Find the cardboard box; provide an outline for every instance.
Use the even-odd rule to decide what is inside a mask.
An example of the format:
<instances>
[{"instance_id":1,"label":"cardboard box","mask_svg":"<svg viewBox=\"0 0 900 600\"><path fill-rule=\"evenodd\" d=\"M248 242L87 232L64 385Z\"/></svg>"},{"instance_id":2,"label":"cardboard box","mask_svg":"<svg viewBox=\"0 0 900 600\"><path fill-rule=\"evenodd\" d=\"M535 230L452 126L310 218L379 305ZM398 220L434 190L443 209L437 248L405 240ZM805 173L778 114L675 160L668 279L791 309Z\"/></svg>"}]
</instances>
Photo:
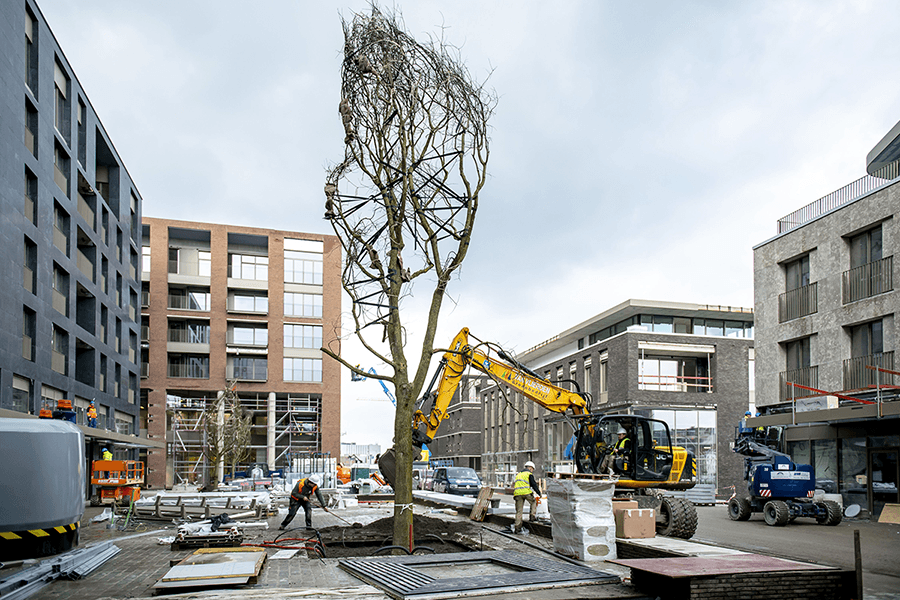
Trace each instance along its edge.
<instances>
[{"instance_id":1,"label":"cardboard box","mask_svg":"<svg viewBox=\"0 0 900 600\"><path fill-rule=\"evenodd\" d=\"M635 509L639 508L639 503L635 500L624 498L613 498L612 509L614 514L619 511L627 509Z\"/></svg>"},{"instance_id":2,"label":"cardboard box","mask_svg":"<svg viewBox=\"0 0 900 600\"><path fill-rule=\"evenodd\" d=\"M640 509L635 508L619 510L615 512L616 538L631 539L650 538L655 537L655 511L652 509Z\"/></svg>"}]
</instances>

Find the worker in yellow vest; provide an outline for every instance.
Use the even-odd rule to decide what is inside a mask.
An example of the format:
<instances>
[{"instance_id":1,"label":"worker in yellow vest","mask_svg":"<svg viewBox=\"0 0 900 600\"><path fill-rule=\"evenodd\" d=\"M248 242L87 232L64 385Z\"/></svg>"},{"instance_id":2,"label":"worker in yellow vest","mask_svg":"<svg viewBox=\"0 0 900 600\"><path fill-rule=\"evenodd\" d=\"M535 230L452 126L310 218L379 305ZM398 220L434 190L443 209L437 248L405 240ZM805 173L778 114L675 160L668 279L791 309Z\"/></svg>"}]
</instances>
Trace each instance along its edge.
<instances>
[{"instance_id":1,"label":"worker in yellow vest","mask_svg":"<svg viewBox=\"0 0 900 600\"><path fill-rule=\"evenodd\" d=\"M104 447L102 450L101 457L102 455L102 460L113 460L113 454L108 449Z\"/></svg>"},{"instance_id":2,"label":"worker in yellow vest","mask_svg":"<svg viewBox=\"0 0 900 600\"><path fill-rule=\"evenodd\" d=\"M521 533L522 529L523 512L524 504L527 500L530 505L530 509L529 522L534 522L536 518L537 505L540 497L540 490L533 475L535 468L535 464L529 460L524 466L524 470L517 474L514 483L514 492L513 492L516 511L514 530L515 533Z\"/></svg>"},{"instance_id":3,"label":"worker in yellow vest","mask_svg":"<svg viewBox=\"0 0 900 600\"><path fill-rule=\"evenodd\" d=\"M617 432L618 439L611 449L609 454L606 455L601 463L600 473L605 474L608 470L610 475L614 474L615 459L619 457L626 457L631 449L631 441L626 430L620 426Z\"/></svg>"}]
</instances>

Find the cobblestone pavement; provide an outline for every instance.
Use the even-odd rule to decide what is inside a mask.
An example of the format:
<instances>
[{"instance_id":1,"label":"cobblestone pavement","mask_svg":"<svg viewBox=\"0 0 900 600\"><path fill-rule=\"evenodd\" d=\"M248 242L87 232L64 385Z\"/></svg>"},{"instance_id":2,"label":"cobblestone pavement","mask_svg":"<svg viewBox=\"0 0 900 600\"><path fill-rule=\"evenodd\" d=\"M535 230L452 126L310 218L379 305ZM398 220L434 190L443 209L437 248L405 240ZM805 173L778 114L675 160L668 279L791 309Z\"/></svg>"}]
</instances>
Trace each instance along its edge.
<instances>
[{"instance_id":1,"label":"cobblestone pavement","mask_svg":"<svg viewBox=\"0 0 900 600\"><path fill-rule=\"evenodd\" d=\"M84 579L73 581L58 579L32 596L31 600L80 600L119 599L154 596L154 586L166 573L171 565L190 555L194 550L172 551L169 544L158 544L159 538L175 536L175 525L148 521L141 522L138 532L123 532L107 528L107 523L90 523L91 517L101 512L96 508L88 508L83 516L79 547L85 547L93 543L111 540L121 551ZM306 598L351 597L357 599L389 599L385 595L340 569L336 558L309 558L299 553L289 560L266 560L257 583L237 590L223 590L203 593L203 598L282 598L296 595ZM613 584L503 595L505 600L521 598L561 599L586 598L639 598L630 586ZM390 505L348 509L335 512L346 521L365 524L392 515L394 508ZM507 549L547 556L539 551L485 530L479 532L476 542L483 543L487 549ZM245 529L245 542L272 540L280 533L277 528L283 515L268 518L269 530ZM323 528L347 523L330 514L316 511L313 518L315 526ZM426 507L415 506L416 512L449 519L466 519ZM622 574L617 566L604 570ZM197 598L197 590L183 596ZM277 550L268 548L267 552L270 558ZM540 541L534 535L531 542ZM550 546L549 540L543 540L545 545Z\"/></svg>"}]
</instances>

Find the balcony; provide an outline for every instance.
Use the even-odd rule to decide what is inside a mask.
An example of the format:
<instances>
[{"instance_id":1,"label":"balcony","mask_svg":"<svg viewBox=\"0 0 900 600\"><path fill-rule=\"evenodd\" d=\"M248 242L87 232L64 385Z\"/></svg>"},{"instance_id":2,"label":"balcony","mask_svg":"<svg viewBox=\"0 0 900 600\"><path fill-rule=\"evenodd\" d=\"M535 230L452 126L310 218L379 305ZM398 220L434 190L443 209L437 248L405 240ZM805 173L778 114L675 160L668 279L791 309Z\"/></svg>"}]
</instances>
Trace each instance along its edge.
<instances>
[{"instance_id":1,"label":"balcony","mask_svg":"<svg viewBox=\"0 0 900 600\"><path fill-rule=\"evenodd\" d=\"M145 343L149 341L150 329L148 325L142 325L140 328L140 341Z\"/></svg>"},{"instance_id":2,"label":"balcony","mask_svg":"<svg viewBox=\"0 0 900 600\"><path fill-rule=\"evenodd\" d=\"M781 372L779 378L780 400L783 402L798 398L807 397L815 394L803 388L818 388L818 365L809 367ZM797 384L805 387L800 387L790 384Z\"/></svg>"},{"instance_id":3,"label":"balcony","mask_svg":"<svg viewBox=\"0 0 900 600\"><path fill-rule=\"evenodd\" d=\"M80 192L77 195L77 208L78 212L86 222L87 222L91 229L95 229L95 213L84 197L83 197Z\"/></svg>"},{"instance_id":4,"label":"balcony","mask_svg":"<svg viewBox=\"0 0 900 600\"><path fill-rule=\"evenodd\" d=\"M893 351L878 354L852 358L844 361L843 366L843 389L848 390L856 390L887 385L894 385L894 375L878 371L878 369L894 370Z\"/></svg>"},{"instance_id":5,"label":"balcony","mask_svg":"<svg viewBox=\"0 0 900 600\"><path fill-rule=\"evenodd\" d=\"M149 308L150 304L150 291L141 291L141 308Z\"/></svg>"},{"instance_id":6,"label":"balcony","mask_svg":"<svg viewBox=\"0 0 900 600\"><path fill-rule=\"evenodd\" d=\"M209 379L209 367L208 363L193 363L187 364L169 363L167 374L169 378L182 378L205 379Z\"/></svg>"},{"instance_id":7,"label":"balcony","mask_svg":"<svg viewBox=\"0 0 900 600\"><path fill-rule=\"evenodd\" d=\"M267 381L267 367L264 361L262 365L239 365L241 366L230 365L226 366L226 379L234 379L244 381Z\"/></svg>"},{"instance_id":8,"label":"balcony","mask_svg":"<svg viewBox=\"0 0 900 600\"><path fill-rule=\"evenodd\" d=\"M808 285L783 293L779 297L779 322L782 323L815 313L817 312L817 281Z\"/></svg>"},{"instance_id":9,"label":"balcony","mask_svg":"<svg viewBox=\"0 0 900 600\"><path fill-rule=\"evenodd\" d=\"M846 304L877 295L892 290L892 255L885 258L862 265L844 272L842 280L842 303Z\"/></svg>"},{"instance_id":10,"label":"balcony","mask_svg":"<svg viewBox=\"0 0 900 600\"><path fill-rule=\"evenodd\" d=\"M82 246L79 246L76 251L76 261L77 267L90 281L94 282L94 263L84 252Z\"/></svg>"},{"instance_id":11,"label":"balcony","mask_svg":"<svg viewBox=\"0 0 900 600\"><path fill-rule=\"evenodd\" d=\"M208 328L198 330L196 329L168 329L168 341L173 342L191 344L209 344L209 332Z\"/></svg>"},{"instance_id":12,"label":"balcony","mask_svg":"<svg viewBox=\"0 0 900 600\"><path fill-rule=\"evenodd\" d=\"M149 377L149 363L147 362L142 362L140 366L140 378L145 379Z\"/></svg>"},{"instance_id":13,"label":"balcony","mask_svg":"<svg viewBox=\"0 0 900 600\"><path fill-rule=\"evenodd\" d=\"M168 308L186 310L209 311L209 294L198 294L192 293L187 295L177 295L169 294L168 299Z\"/></svg>"}]
</instances>

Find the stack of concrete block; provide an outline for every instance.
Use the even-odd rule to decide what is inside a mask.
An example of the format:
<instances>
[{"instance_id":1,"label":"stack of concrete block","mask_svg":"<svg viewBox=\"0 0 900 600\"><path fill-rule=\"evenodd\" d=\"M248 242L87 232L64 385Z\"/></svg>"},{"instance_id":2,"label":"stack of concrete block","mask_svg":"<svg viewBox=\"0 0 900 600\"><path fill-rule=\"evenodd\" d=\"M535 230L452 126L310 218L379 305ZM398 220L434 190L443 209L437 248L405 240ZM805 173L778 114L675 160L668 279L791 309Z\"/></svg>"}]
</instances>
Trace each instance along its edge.
<instances>
[{"instance_id":1,"label":"stack of concrete block","mask_svg":"<svg viewBox=\"0 0 900 600\"><path fill-rule=\"evenodd\" d=\"M551 519L554 548L557 552L588 562L616 559L616 529L613 509L612 498L615 486L613 482L604 481L569 479L549 479L547 488L548 504Z\"/></svg>"}]
</instances>

